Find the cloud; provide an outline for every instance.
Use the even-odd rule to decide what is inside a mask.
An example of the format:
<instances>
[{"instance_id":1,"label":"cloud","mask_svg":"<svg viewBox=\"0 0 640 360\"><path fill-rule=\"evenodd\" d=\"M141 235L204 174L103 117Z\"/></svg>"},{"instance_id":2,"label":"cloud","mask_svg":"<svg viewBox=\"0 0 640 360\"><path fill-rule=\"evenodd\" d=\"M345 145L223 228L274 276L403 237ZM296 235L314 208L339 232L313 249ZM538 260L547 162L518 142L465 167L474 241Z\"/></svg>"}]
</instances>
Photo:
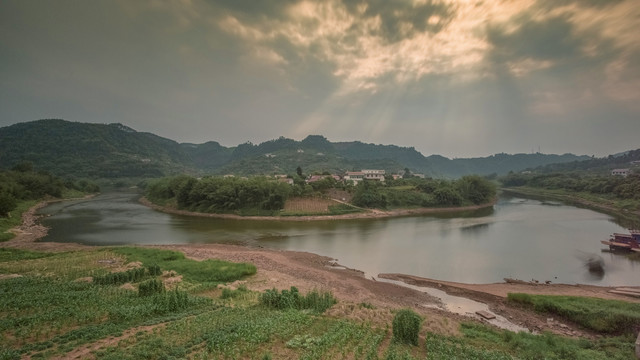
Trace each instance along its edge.
<instances>
[{"instance_id":1,"label":"cloud","mask_svg":"<svg viewBox=\"0 0 640 360\"><path fill-rule=\"evenodd\" d=\"M311 133L321 133L334 140L358 140L414 146L423 151L457 155L520 150L530 137L560 144L578 128L585 143L597 143L596 129L620 130L616 137L627 140L640 113L640 37L637 32L640 9L636 0L597 1L593 0L494 0L472 1L448 0L279 0L269 1L225 0L127 1L97 0L89 3L66 0L48 3L7 0L0 3L0 119L2 125L44 117L62 117L76 121L120 122L178 140L194 142L216 139L229 146L249 140L259 142L282 135L302 138ZM563 126L566 132L548 129Z\"/></svg>"}]
</instances>

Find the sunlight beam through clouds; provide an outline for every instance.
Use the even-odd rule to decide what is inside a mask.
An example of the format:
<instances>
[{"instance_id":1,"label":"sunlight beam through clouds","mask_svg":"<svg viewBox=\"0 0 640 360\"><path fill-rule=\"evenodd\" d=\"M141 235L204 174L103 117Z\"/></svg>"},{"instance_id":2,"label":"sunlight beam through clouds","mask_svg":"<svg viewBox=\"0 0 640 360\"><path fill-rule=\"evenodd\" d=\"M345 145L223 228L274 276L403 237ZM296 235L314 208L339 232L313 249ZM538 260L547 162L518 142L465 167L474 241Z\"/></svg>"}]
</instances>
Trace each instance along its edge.
<instances>
[{"instance_id":1,"label":"sunlight beam through clouds","mask_svg":"<svg viewBox=\"0 0 640 360\"><path fill-rule=\"evenodd\" d=\"M248 141L261 142L283 135L300 139L312 133L324 135L332 140L351 140L412 146L423 152L457 156L527 151L535 144L548 151L606 154L631 148L640 122L640 11L637 0L278 0L257 2L241 0L95 0L92 4L67 0L39 4L16 0L0 1L0 77L0 125L40 118L60 117L76 121L119 122L180 141L196 142L217 140L228 146ZM600 141L603 130L615 134L616 142Z\"/></svg>"}]
</instances>

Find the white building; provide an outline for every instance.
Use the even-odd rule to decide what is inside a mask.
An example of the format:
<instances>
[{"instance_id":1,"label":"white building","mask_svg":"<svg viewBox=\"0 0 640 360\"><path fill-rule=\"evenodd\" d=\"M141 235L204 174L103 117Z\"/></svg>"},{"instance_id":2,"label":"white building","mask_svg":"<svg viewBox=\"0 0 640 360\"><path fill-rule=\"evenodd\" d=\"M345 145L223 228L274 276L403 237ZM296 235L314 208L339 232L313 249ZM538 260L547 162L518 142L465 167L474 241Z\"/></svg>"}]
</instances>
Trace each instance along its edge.
<instances>
[{"instance_id":1,"label":"white building","mask_svg":"<svg viewBox=\"0 0 640 360\"><path fill-rule=\"evenodd\" d=\"M356 184L363 180L367 180L384 181L385 174L385 170L369 169L364 169L364 170L353 172L347 172L344 177L344 181L352 181Z\"/></svg>"},{"instance_id":2,"label":"white building","mask_svg":"<svg viewBox=\"0 0 640 360\"><path fill-rule=\"evenodd\" d=\"M342 178L346 181L353 181L355 185L356 184L357 184L364 179L364 172L360 171L358 172L346 172L345 176Z\"/></svg>"},{"instance_id":3,"label":"white building","mask_svg":"<svg viewBox=\"0 0 640 360\"><path fill-rule=\"evenodd\" d=\"M363 168L362 173L364 173L364 178L368 180L371 180L384 181L385 174L385 170L364 169Z\"/></svg>"},{"instance_id":4,"label":"white building","mask_svg":"<svg viewBox=\"0 0 640 360\"><path fill-rule=\"evenodd\" d=\"M626 177L628 174L629 176L630 170L628 169L615 169L611 171L611 175L616 176L621 176Z\"/></svg>"}]
</instances>

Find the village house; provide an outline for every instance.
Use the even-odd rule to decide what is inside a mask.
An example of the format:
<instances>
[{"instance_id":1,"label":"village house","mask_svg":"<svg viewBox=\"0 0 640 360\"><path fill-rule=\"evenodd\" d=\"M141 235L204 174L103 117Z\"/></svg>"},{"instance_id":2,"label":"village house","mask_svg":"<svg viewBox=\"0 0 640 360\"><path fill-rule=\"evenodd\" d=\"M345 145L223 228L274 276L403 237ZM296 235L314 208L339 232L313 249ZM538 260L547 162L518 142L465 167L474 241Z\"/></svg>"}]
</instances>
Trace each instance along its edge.
<instances>
[{"instance_id":1,"label":"village house","mask_svg":"<svg viewBox=\"0 0 640 360\"><path fill-rule=\"evenodd\" d=\"M364 178L368 180L384 181L385 174L385 170L384 170L363 169L362 171L364 174Z\"/></svg>"},{"instance_id":2,"label":"village house","mask_svg":"<svg viewBox=\"0 0 640 360\"><path fill-rule=\"evenodd\" d=\"M355 185L356 184L357 184L364 179L364 173L361 171L358 171L354 172L346 172L345 176L343 177L345 181L353 181Z\"/></svg>"},{"instance_id":3,"label":"village house","mask_svg":"<svg viewBox=\"0 0 640 360\"><path fill-rule=\"evenodd\" d=\"M364 170L353 172L347 172L344 177L344 181L352 181L356 184L365 179L368 180L380 181L384 181L385 170L363 169Z\"/></svg>"},{"instance_id":4,"label":"village house","mask_svg":"<svg viewBox=\"0 0 640 360\"><path fill-rule=\"evenodd\" d=\"M621 176L626 177L628 174L629 176L630 170L628 169L614 169L611 171L611 175L616 176Z\"/></svg>"},{"instance_id":5,"label":"village house","mask_svg":"<svg viewBox=\"0 0 640 360\"><path fill-rule=\"evenodd\" d=\"M336 181L340 181L341 179L341 177L337 175L312 175L305 181L308 183L312 183L321 180L325 178L330 177L334 178Z\"/></svg>"},{"instance_id":6,"label":"village house","mask_svg":"<svg viewBox=\"0 0 640 360\"><path fill-rule=\"evenodd\" d=\"M280 177L282 178L277 178L278 183L279 182L283 182L286 183L290 185L294 185L294 180L292 178Z\"/></svg>"}]
</instances>

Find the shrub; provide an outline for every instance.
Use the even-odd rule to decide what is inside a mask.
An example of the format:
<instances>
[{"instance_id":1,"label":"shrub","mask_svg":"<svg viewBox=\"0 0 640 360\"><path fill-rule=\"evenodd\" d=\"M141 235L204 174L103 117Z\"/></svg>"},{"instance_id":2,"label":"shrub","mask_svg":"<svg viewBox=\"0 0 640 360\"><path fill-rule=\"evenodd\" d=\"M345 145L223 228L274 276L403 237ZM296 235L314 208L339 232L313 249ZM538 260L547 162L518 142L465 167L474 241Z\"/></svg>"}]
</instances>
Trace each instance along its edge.
<instances>
[{"instance_id":1,"label":"shrub","mask_svg":"<svg viewBox=\"0 0 640 360\"><path fill-rule=\"evenodd\" d=\"M100 285L116 285L123 284L127 282L137 282L141 280L145 277L145 268L134 268L136 269L131 269L124 272L111 273L104 275L100 276L96 276L92 279L94 283Z\"/></svg>"},{"instance_id":2,"label":"shrub","mask_svg":"<svg viewBox=\"0 0 640 360\"><path fill-rule=\"evenodd\" d=\"M161 275L162 272L160 266L156 264L155 264L147 266L147 269L150 276L156 276Z\"/></svg>"},{"instance_id":3,"label":"shrub","mask_svg":"<svg viewBox=\"0 0 640 360\"><path fill-rule=\"evenodd\" d=\"M409 309L404 309L399 311L398 311L393 320L392 326L393 328L393 338L395 342L418 346L418 337L422 318L416 313Z\"/></svg>"},{"instance_id":4,"label":"shrub","mask_svg":"<svg viewBox=\"0 0 640 360\"><path fill-rule=\"evenodd\" d=\"M140 283L138 290L139 296L148 296L161 293L165 291L164 285L161 280L157 279L151 279Z\"/></svg>"},{"instance_id":5,"label":"shrub","mask_svg":"<svg viewBox=\"0 0 640 360\"><path fill-rule=\"evenodd\" d=\"M311 310L317 313L322 313L335 304L337 301L331 292L323 292L321 293L316 290L309 292L306 296L300 295L300 294L297 288L292 286L289 290L283 290L279 293L277 289L269 289L259 296L259 300L261 304L267 307L281 310L288 309L296 309L301 310L306 309Z\"/></svg>"}]
</instances>

